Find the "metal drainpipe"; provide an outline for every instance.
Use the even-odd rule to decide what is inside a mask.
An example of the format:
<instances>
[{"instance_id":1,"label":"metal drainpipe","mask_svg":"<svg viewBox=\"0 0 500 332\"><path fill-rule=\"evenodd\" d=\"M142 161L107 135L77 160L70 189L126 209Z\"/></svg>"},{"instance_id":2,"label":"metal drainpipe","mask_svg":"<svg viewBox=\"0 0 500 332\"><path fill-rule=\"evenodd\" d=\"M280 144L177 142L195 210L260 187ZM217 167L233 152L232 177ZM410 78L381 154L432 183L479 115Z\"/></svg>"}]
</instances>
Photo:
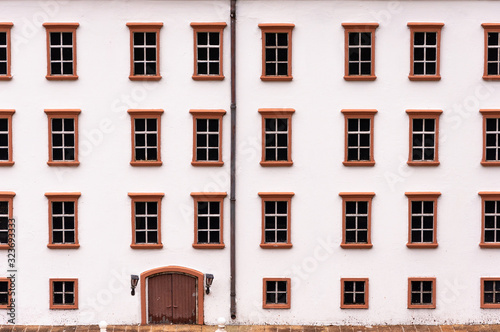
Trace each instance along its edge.
<instances>
[{"instance_id":1,"label":"metal drainpipe","mask_svg":"<svg viewBox=\"0 0 500 332\"><path fill-rule=\"evenodd\" d=\"M230 239L231 243L230 252L231 287L230 292L231 307L230 309L231 319L236 319L236 247L235 224L235 210L236 200L235 196L236 166L235 168L236 160L236 60L235 56L236 46L236 0L231 0L231 10L230 14L231 18L231 107L231 146L230 185Z\"/></svg>"}]
</instances>

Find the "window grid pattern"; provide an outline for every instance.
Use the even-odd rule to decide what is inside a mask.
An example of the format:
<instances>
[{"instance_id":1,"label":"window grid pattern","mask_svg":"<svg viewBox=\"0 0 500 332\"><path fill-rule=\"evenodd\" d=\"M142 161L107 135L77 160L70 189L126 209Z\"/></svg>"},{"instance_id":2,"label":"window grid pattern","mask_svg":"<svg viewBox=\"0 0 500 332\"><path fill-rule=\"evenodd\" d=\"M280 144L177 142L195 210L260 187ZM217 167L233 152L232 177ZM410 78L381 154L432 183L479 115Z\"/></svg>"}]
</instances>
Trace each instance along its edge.
<instances>
[{"instance_id":1,"label":"window grid pattern","mask_svg":"<svg viewBox=\"0 0 500 332\"><path fill-rule=\"evenodd\" d=\"M60 244L75 243L76 226L75 219L75 202L52 202L52 243L56 244Z\"/></svg>"},{"instance_id":2,"label":"window grid pattern","mask_svg":"<svg viewBox=\"0 0 500 332\"><path fill-rule=\"evenodd\" d=\"M205 119L198 118L196 121L196 161L219 161L219 119Z\"/></svg>"},{"instance_id":3,"label":"window grid pattern","mask_svg":"<svg viewBox=\"0 0 500 332\"><path fill-rule=\"evenodd\" d=\"M288 37L289 39L289 34L285 32L265 32L265 76L285 76L289 75L288 70L288 64L289 60L288 58L289 44Z\"/></svg>"},{"instance_id":4,"label":"window grid pattern","mask_svg":"<svg viewBox=\"0 0 500 332\"><path fill-rule=\"evenodd\" d=\"M486 121L486 147L485 145L486 153L486 161L500 161L500 118L487 118Z\"/></svg>"},{"instance_id":5,"label":"window grid pattern","mask_svg":"<svg viewBox=\"0 0 500 332\"><path fill-rule=\"evenodd\" d=\"M436 122L435 119L412 119L412 161L430 161L435 160L435 139L436 135L435 126Z\"/></svg>"},{"instance_id":6,"label":"window grid pattern","mask_svg":"<svg viewBox=\"0 0 500 332\"><path fill-rule=\"evenodd\" d=\"M135 202L135 243L140 244L158 244L158 202Z\"/></svg>"},{"instance_id":7,"label":"window grid pattern","mask_svg":"<svg viewBox=\"0 0 500 332\"><path fill-rule=\"evenodd\" d=\"M483 295L484 299L484 304L495 304L499 305L500 303L500 280L485 280L483 281L484 293Z\"/></svg>"},{"instance_id":8,"label":"window grid pattern","mask_svg":"<svg viewBox=\"0 0 500 332\"><path fill-rule=\"evenodd\" d=\"M9 161L9 128L9 119L5 118L0 118L0 161Z\"/></svg>"},{"instance_id":9,"label":"window grid pattern","mask_svg":"<svg viewBox=\"0 0 500 332\"><path fill-rule=\"evenodd\" d=\"M265 243L287 243L288 239L288 201L265 201L265 208L264 237Z\"/></svg>"},{"instance_id":10,"label":"window grid pattern","mask_svg":"<svg viewBox=\"0 0 500 332\"><path fill-rule=\"evenodd\" d=\"M343 305L362 305L366 304L365 293L365 281L344 281L344 287L343 291L344 301Z\"/></svg>"},{"instance_id":11,"label":"window grid pattern","mask_svg":"<svg viewBox=\"0 0 500 332\"><path fill-rule=\"evenodd\" d=\"M411 201L411 243L434 243L434 201Z\"/></svg>"},{"instance_id":12,"label":"window grid pattern","mask_svg":"<svg viewBox=\"0 0 500 332\"><path fill-rule=\"evenodd\" d=\"M265 118L265 161L288 161L288 137L289 133L288 126L288 118Z\"/></svg>"},{"instance_id":13,"label":"window grid pattern","mask_svg":"<svg viewBox=\"0 0 500 332\"><path fill-rule=\"evenodd\" d=\"M220 244L220 231L221 233L220 224L221 217L220 210L220 202L216 201L199 201L197 208L198 209L197 214L197 227L197 238L198 244Z\"/></svg>"},{"instance_id":14,"label":"window grid pattern","mask_svg":"<svg viewBox=\"0 0 500 332\"><path fill-rule=\"evenodd\" d=\"M53 281L53 305L75 305L75 283L72 281Z\"/></svg>"},{"instance_id":15,"label":"window grid pattern","mask_svg":"<svg viewBox=\"0 0 500 332\"><path fill-rule=\"evenodd\" d=\"M158 161L158 126L157 119L146 118L135 118L134 121L134 142L135 146L134 150L135 154L135 161Z\"/></svg>"},{"instance_id":16,"label":"window grid pattern","mask_svg":"<svg viewBox=\"0 0 500 332\"><path fill-rule=\"evenodd\" d=\"M411 305L433 305L433 281L411 281Z\"/></svg>"},{"instance_id":17,"label":"window grid pattern","mask_svg":"<svg viewBox=\"0 0 500 332\"><path fill-rule=\"evenodd\" d=\"M368 201L345 201L345 243L368 243Z\"/></svg>"},{"instance_id":18,"label":"window grid pattern","mask_svg":"<svg viewBox=\"0 0 500 332\"><path fill-rule=\"evenodd\" d=\"M52 160L57 161L75 161L75 120L66 118L54 118L51 120L52 124L51 126L52 132Z\"/></svg>"},{"instance_id":19,"label":"window grid pattern","mask_svg":"<svg viewBox=\"0 0 500 332\"><path fill-rule=\"evenodd\" d=\"M7 40L7 32L0 32L0 75L7 75L8 73L8 55Z\"/></svg>"},{"instance_id":20,"label":"window grid pattern","mask_svg":"<svg viewBox=\"0 0 500 332\"><path fill-rule=\"evenodd\" d=\"M271 281L267 280L266 283L266 304L284 304L288 303L287 285L287 281Z\"/></svg>"},{"instance_id":21,"label":"window grid pattern","mask_svg":"<svg viewBox=\"0 0 500 332\"><path fill-rule=\"evenodd\" d=\"M484 214L484 242L500 243L500 201L495 201L487 200L483 203L485 204L484 209L485 213Z\"/></svg>"},{"instance_id":22,"label":"window grid pattern","mask_svg":"<svg viewBox=\"0 0 500 332\"><path fill-rule=\"evenodd\" d=\"M133 65L134 75L157 75L157 32L133 32Z\"/></svg>"},{"instance_id":23,"label":"window grid pattern","mask_svg":"<svg viewBox=\"0 0 500 332\"><path fill-rule=\"evenodd\" d=\"M197 32L197 75L220 75L220 32Z\"/></svg>"},{"instance_id":24,"label":"window grid pattern","mask_svg":"<svg viewBox=\"0 0 500 332\"><path fill-rule=\"evenodd\" d=\"M8 244L9 222L9 202L7 201L0 201L0 244Z\"/></svg>"},{"instance_id":25,"label":"window grid pattern","mask_svg":"<svg viewBox=\"0 0 500 332\"><path fill-rule=\"evenodd\" d=\"M370 144L371 126L370 119L348 118L347 147L347 161L370 161Z\"/></svg>"},{"instance_id":26,"label":"window grid pattern","mask_svg":"<svg viewBox=\"0 0 500 332\"><path fill-rule=\"evenodd\" d=\"M50 32L49 36L50 40L50 71L51 75L74 75L73 68L74 55L73 48L73 32Z\"/></svg>"},{"instance_id":27,"label":"window grid pattern","mask_svg":"<svg viewBox=\"0 0 500 332\"><path fill-rule=\"evenodd\" d=\"M9 281L0 281L0 305L3 306L9 305Z\"/></svg>"},{"instance_id":28,"label":"window grid pattern","mask_svg":"<svg viewBox=\"0 0 500 332\"><path fill-rule=\"evenodd\" d=\"M437 32L414 32L413 66L413 75L436 75L437 71Z\"/></svg>"},{"instance_id":29,"label":"window grid pattern","mask_svg":"<svg viewBox=\"0 0 500 332\"><path fill-rule=\"evenodd\" d=\"M371 71L372 63L372 32L348 32L348 75L372 75Z\"/></svg>"},{"instance_id":30,"label":"window grid pattern","mask_svg":"<svg viewBox=\"0 0 500 332\"><path fill-rule=\"evenodd\" d=\"M487 35L487 75L500 75L500 51L499 36L499 32L488 32Z\"/></svg>"}]
</instances>

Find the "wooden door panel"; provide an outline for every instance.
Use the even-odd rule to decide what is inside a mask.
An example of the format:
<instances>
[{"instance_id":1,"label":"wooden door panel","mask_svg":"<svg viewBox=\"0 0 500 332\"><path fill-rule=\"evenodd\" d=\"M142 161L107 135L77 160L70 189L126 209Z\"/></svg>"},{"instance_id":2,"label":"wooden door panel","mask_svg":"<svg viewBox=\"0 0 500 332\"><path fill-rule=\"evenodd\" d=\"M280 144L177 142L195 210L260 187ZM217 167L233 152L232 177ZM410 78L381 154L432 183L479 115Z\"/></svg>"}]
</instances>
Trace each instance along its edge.
<instances>
[{"instance_id":1,"label":"wooden door panel","mask_svg":"<svg viewBox=\"0 0 500 332\"><path fill-rule=\"evenodd\" d=\"M174 324L196 324L197 288L196 278L191 276L179 274L172 274L172 286L173 320Z\"/></svg>"},{"instance_id":2,"label":"wooden door panel","mask_svg":"<svg viewBox=\"0 0 500 332\"><path fill-rule=\"evenodd\" d=\"M173 311L172 296L172 274L163 274L148 278L148 324L172 324Z\"/></svg>"}]
</instances>

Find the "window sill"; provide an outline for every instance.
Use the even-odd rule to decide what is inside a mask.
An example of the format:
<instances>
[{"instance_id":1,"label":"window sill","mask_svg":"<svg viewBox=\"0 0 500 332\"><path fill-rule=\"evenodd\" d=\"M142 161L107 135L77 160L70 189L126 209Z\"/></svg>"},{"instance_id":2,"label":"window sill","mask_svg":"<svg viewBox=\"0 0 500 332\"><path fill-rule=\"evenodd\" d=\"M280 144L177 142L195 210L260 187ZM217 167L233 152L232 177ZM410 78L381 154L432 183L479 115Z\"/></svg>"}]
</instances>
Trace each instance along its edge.
<instances>
[{"instance_id":1,"label":"window sill","mask_svg":"<svg viewBox=\"0 0 500 332\"><path fill-rule=\"evenodd\" d=\"M13 161L0 161L0 167L5 166L13 166L15 162Z\"/></svg>"},{"instance_id":2,"label":"window sill","mask_svg":"<svg viewBox=\"0 0 500 332\"><path fill-rule=\"evenodd\" d=\"M441 76L439 75L409 75L408 77L410 81L437 81L441 80Z\"/></svg>"},{"instance_id":3,"label":"window sill","mask_svg":"<svg viewBox=\"0 0 500 332\"><path fill-rule=\"evenodd\" d=\"M487 303L489 304L481 304L480 308L483 309L498 309L500 308L500 304L493 304Z\"/></svg>"},{"instance_id":4,"label":"window sill","mask_svg":"<svg viewBox=\"0 0 500 332\"><path fill-rule=\"evenodd\" d=\"M201 167L221 167L225 164L224 163L223 161L205 161L207 162L201 161L192 161L191 164L192 166Z\"/></svg>"},{"instance_id":5,"label":"window sill","mask_svg":"<svg viewBox=\"0 0 500 332\"><path fill-rule=\"evenodd\" d=\"M344 80L349 81L372 81L376 80L377 77L373 75L359 76L346 76L348 75L344 76Z\"/></svg>"},{"instance_id":6,"label":"window sill","mask_svg":"<svg viewBox=\"0 0 500 332\"><path fill-rule=\"evenodd\" d=\"M479 244L480 248L500 248L500 242L498 243L483 242Z\"/></svg>"},{"instance_id":7,"label":"window sill","mask_svg":"<svg viewBox=\"0 0 500 332\"><path fill-rule=\"evenodd\" d=\"M369 249L373 247L373 244L369 243L343 243L339 246L344 249Z\"/></svg>"},{"instance_id":8,"label":"window sill","mask_svg":"<svg viewBox=\"0 0 500 332\"><path fill-rule=\"evenodd\" d=\"M50 166L59 166L72 167L79 166L80 162L78 161L65 161L67 162L61 161L49 161L46 163Z\"/></svg>"},{"instance_id":9,"label":"window sill","mask_svg":"<svg viewBox=\"0 0 500 332\"><path fill-rule=\"evenodd\" d=\"M192 78L193 80L200 81L221 81L225 79L224 75L193 75Z\"/></svg>"},{"instance_id":10,"label":"window sill","mask_svg":"<svg viewBox=\"0 0 500 332\"><path fill-rule=\"evenodd\" d=\"M159 243L160 244L132 244L129 246L133 249L161 249L163 248L163 244Z\"/></svg>"},{"instance_id":11,"label":"window sill","mask_svg":"<svg viewBox=\"0 0 500 332\"><path fill-rule=\"evenodd\" d=\"M373 166L375 165L375 161L344 161L343 164L345 166Z\"/></svg>"},{"instance_id":12,"label":"window sill","mask_svg":"<svg viewBox=\"0 0 500 332\"><path fill-rule=\"evenodd\" d=\"M410 166L439 166L440 164L440 162L438 161L407 161L407 164Z\"/></svg>"},{"instance_id":13,"label":"window sill","mask_svg":"<svg viewBox=\"0 0 500 332\"><path fill-rule=\"evenodd\" d=\"M491 167L500 166L500 161L481 161L481 165L487 167Z\"/></svg>"},{"instance_id":14,"label":"window sill","mask_svg":"<svg viewBox=\"0 0 500 332\"><path fill-rule=\"evenodd\" d=\"M484 75L482 76L483 80L489 81L493 81L500 80L500 75Z\"/></svg>"},{"instance_id":15,"label":"window sill","mask_svg":"<svg viewBox=\"0 0 500 332\"><path fill-rule=\"evenodd\" d=\"M266 167L289 167L293 165L293 161L261 161L260 164L261 166Z\"/></svg>"},{"instance_id":16,"label":"window sill","mask_svg":"<svg viewBox=\"0 0 500 332\"><path fill-rule=\"evenodd\" d=\"M137 75L136 76L130 75L129 78L132 81L157 81L161 80L162 77L159 75L152 75L148 76L144 75L145 76Z\"/></svg>"},{"instance_id":17,"label":"window sill","mask_svg":"<svg viewBox=\"0 0 500 332\"><path fill-rule=\"evenodd\" d=\"M341 307L341 309L368 309L368 305L364 304L362 305L346 305L342 304Z\"/></svg>"},{"instance_id":18,"label":"window sill","mask_svg":"<svg viewBox=\"0 0 500 332\"><path fill-rule=\"evenodd\" d=\"M13 77L14 76L8 75L3 75L1 76L0 77L0 81L10 81Z\"/></svg>"},{"instance_id":19,"label":"window sill","mask_svg":"<svg viewBox=\"0 0 500 332\"><path fill-rule=\"evenodd\" d=\"M408 305L408 309L435 309L436 307L436 305L434 304L427 304L425 305Z\"/></svg>"},{"instance_id":20,"label":"window sill","mask_svg":"<svg viewBox=\"0 0 500 332\"><path fill-rule=\"evenodd\" d=\"M53 75L46 75L46 79L49 80L77 80L78 78L78 76L76 75L59 75L61 76Z\"/></svg>"},{"instance_id":21,"label":"window sill","mask_svg":"<svg viewBox=\"0 0 500 332\"><path fill-rule=\"evenodd\" d=\"M407 245L405 245L409 248L422 249L433 249L438 247L438 244L436 243L407 243Z\"/></svg>"},{"instance_id":22,"label":"window sill","mask_svg":"<svg viewBox=\"0 0 500 332\"><path fill-rule=\"evenodd\" d=\"M14 249L14 247L12 247L8 244L0 244L0 250L3 250Z\"/></svg>"},{"instance_id":23,"label":"window sill","mask_svg":"<svg viewBox=\"0 0 500 332\"><path fill-rule=\"evenodd\" d=\"M144 167L153 166L162 166L162 161L131 161L130 164L132 166L146 166Z\"/></svg>"},{"instance_id":24,"label":"window sill","mask_svg":"<svg viewBox=\"0 0 500 332\"><path fill-rule=\"evenodd\" d=\"M263 309L290 309L290 304L263 304Z\"/></svg>"},{"instance_id":25,"label":"window sill","mask_svg":"<svg viewBox=\"0 0 500 332\"><path fill-rule=\"evenodd\" d=\"M292 244L290 243L261 243L260 246L261 248L266 249L288 249L292 248Z\"/></svg>"},{"instance_id":26,"label":"window sill","mask_svg":"<svg viewBox=\"0 0 500 332\"><path fill-rule=\"evenodd\" d=\"M46 246L50 249L78 249L80 246L80 244L49 244Z\"/></svg>"},{"instance_id":27,"label":"window sill","mask_svg":"<svg viewBox=\"0 0 500 332\"><path fill-rule=\"evenodd\" d=\"M50 309L53 310L74 310L78 309L78 306L76 305L50 305Z\"/></svg>"},{"instance_id":28,"label":"window sill","mask_svg":"<svg viewBox=\"0 0 500 332\"><path fill-rule=\"evenodd\" d=\"M260 77L262 81L292 81L293 77L291 76L267 76L263 75Z\"/></svg>"},{"instance_id":29,"label":"window sill","mask_svg":"<svg viewBox=\"0 0 500 332\"><path fill-rule=\"evenodd\" d=\"M199 244L193 243L192 246L193 248L198 249L223 249L225 248L225 244Z\"/></svg>"}]
</instances>

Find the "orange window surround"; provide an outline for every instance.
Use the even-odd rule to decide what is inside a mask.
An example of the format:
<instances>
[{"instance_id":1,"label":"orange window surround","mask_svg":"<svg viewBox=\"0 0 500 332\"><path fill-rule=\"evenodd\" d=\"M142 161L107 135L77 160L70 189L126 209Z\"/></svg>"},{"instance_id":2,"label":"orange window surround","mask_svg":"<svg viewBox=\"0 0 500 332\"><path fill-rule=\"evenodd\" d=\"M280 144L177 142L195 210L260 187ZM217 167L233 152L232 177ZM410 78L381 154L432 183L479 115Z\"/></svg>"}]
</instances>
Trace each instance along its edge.
<instances>
[{"instance_id":1,"label":"orange window surround","mask_svg":"<svg viewBox=\"0 0 500 332\"><path fill-rule=\"evenodd\" d=\"M50 309L62 309L66 310L70 309L78 309L78 279L74 278L51 278L49 281L50 294L49 292L50 300ZM67 303L65 303L72 298L74 300Z\"/></svg>"},{"instance_id":2,"label":"orange window surround","mask_svg":"<svg viewBox=\"0 0 500 332\"><path fill-rule=\"evenodd\" d=\"M408 309L436 309L436 278L408 278ZM428 289L429 284L431 289Z\"/></svg>"},{"instance_id":3,"label":"orange window surround","mask_svg":"<svg viewBox=\"0 0 500 332\"><path fill-rule=\"evenodd\" d=\"M374 116L378 111L374 109L342 109L340 112L344 114L345 124L345 145L343 166L375 166L374 153Z\"/></svg>"},{"instance_id":4,"label":"orange window surround","mask_svg":"<svg viewBox=\"0 0 500 332\"><path fill-rule=\"evenodd\" d=\"M262 70L261 81L290 81L293 79L292 72L292 31L295 25L290 23L263 23L258 25L262 33Z\"/></svg>"},{"instance_id":5,"label":"orange window surround","mask_svg":"<svg viewBox=\"0 0 500 332\"><path fill-rule=\"evenodd\" d=\"M439 120L442 110L409 110L405 110L409 117L409 155L407 164L411 166L437 166L440 164L438 155L439 139Z\"/></svg>"},{"instance_id":6,"label":"orange window surround","mask_svg":"<svg viewBox=\"0 0 500 332\"><path fill-rule=\"evenodd\" d=\"M129 28L130 32L130 72L129 79L133 81L145 81L143 80L157 81L161 79L160 70L160 30L163 26L163 23L159 22L144 23L136 22L130 22L126 24Z\"/></svg>"},{"instance_id":7,"label":"orange window surround","mask_svg":"<svg viewBox=\"0 0 500 332\"><path fill-rule=\"evenodd\" d=\"M78 200L81 195L79 192L61 192L59 193L46 193L45 195L48 200L48 213L49 235L49 242L47 247L51 249L76 249L80 247L78 239Z\"/></svg>"},{"instance_id":8,"label":"orange window surround","mask_svg":"<svg viewBox=\"0 0 500 332\"><path fill-rule=\"evenodd\" d=\"M5 50L4 54L0 55L0 81L10 80L12 79L11 68L11 29L14 23L10 22L0 22L0 33L5 36L5 40L1 40L4 38L0 38L0 50Z\"/></svg>"},{"instance_id":9,"label":"orange window surround","mask_svg":"<svg viewBox=\"0 0 500 332\"><path fill-rule=\"evenodd\" d=\"M341 278L341 300L340 309L368 309L369 305L369 278Z\"/></svg>"},{"instance_id":10,"label":"orange window surround","mask_svg":"<svg viewBox=\"0 0 500 332\"><path fill-rule=\"evenodd\" d=\"M47 71L46 80L74 80L78 79L77 70L77 51L76 30L79 26L79 23L45 23L42 25L46 28L47 50Z\"/></svg>"},{"instance_id":11,"label":"orange window surround","mask_svg":"<svg viewBox=\"0 0 500 332\"><path fill-rule=\"evenodd\" d=\"M222 146L223 124L222 119L226 112L225 110L219 109L192 109L189 111L193 117L193 155L191 164L194 166L223 166L224 163L222 159Z\"/></svg>"},{"instance_id":12,"label":"orange window surround","mask_svg":"<svg viewBox=\"0 0 500 332\"><path fill-rule=\"evenodd\" d=\"M192 247L196 249L223 249L225 246L223 238L224 224L223 211L224 213L224 199L228 194L224 192L194 192L190 194L193 198L194 204L194 239Z\"/></svg>"},{"instance_id":13,"label":"orange window surround","mask_svg":"<svg viewBox=\"0 0 500 332\"><path fill-rule=\"evenodd\" d=\"M345 249L367 249L372 248L371 237L371 220L372 200L375 195L373 192L342 192L338 194L342 197L342 240L341 247Z\"/></svg>"},{"instance_id":14,"label":"orange window surround","mask_svg":"<svg viewBox=\"0 0 500 332\"><path fill-rule=\"evenodd\" d=\"M498 134L500 134L500 109L481 109L480 112L482 114L483 122L483 150L481 164L483 166L500 166L500 142L498 139Z\"/></svg>"},{"instance_id":15,"label":"orange window surround","mask_svg":"<svg viewBox=\"0 0 500 332\"><path fill-rule=\"evenodd\" d=\"M162 166L161 155L161 115L165 112L161 109L129 109L128 112L131 118L131 166ZM148 120L154 120L152 122Z\"/></svg>"},{"instance_id":16,"label":"orange window surround","mask_svg":"<svg viewBox=\"0 0 500 332\"><path fill-rule=\"evenodd\" d=\"M291 278L263 278L263 309L290 309L291 305Z\"/></svg>"},{"instance_id":17,"label":"orange window surround","mask_svg":"<svg viewBox=\"0 0 500 332\"><path fill-rule=\"evenodd\" d=\"M49 151L48 160L47 164L50 166L78 166L80 163L78 159L78 116L82 111L78 109L46 109L43 111L47 114L48 120L48 129ZM67 140L68 133L72 134L73 140L69 139Z\"/></svg>"},{"instance_id":18,"label":"orange window surround","mask_svg":"<svg viewBox=\"0 0 500 332\"><path fill-rule=\"evenodd\" d=\"M194 33L194 72L192 78L194 80L224 80L223 69L223 30L228 25L224 22L208 23L202 23L194 22L190 24Z\"/></svg>"},{"instance_id":19,"label":"orange window surround","mask_svg":"<svg viewBox=\"0 0 500 332\"><path fill-rule=\"evenodd\" d=\"M260 164L262 166L268 167L283 166L293 166L292 155L292 116L295 112L295 110L290 108L262 108L257 111L262 115L262 158ZM282 141L286 141L286 143L280 142Z\"/></svg>"},{"instance_id":20,"label":"orange window surround","mask_svg":"<svg viewBox=\"0 0 500 332\"><path fill-rule=\"evenodd\" d=\"M10 226L13 216L13 199L16 194L13 192L0 192L0 203L2 206L0 213L0 218L4 219L4 221L6 217L8 219L7 224L3 223L5 227L0 228L0 233L2 233L2 242L0 242L0 250L3 249L7 250L11 248L9 241Z\"/></svg>"},{"instance_id":21,"label":"orange window surround","mask_svg":"<svg viewBox=\"0 0 500 332\"><path fill-rule=\"evenodd\" d=\"M500 236L497 235L500 228L500 192L487 191L483 191L478 193L481 197L481 238L479 246L482 248L500 248Z\"/></svg>"},{"instance_id":22,"label":"orange window surround","mask_svg":"<svg viewBox=\"0 0 500 332\"><path fill-rule=\"evenodd\" d=\"M500 56L499 52L500 48L500 23L483 23L482 26L484 30L484 69L482 78L485 80L500 80Z\"/></svg>"},{"instance_id":23,"label":"orange window surround","mask_svg":"<svg viewBox=\"0 0 500 332\"><path fill-rule=\"evenodd\" d=\"M483 277L479 280L481 280L481 297L480 308L485 309L500 309L500 304L497 299L500 295L500 293L498 290L498 285L500 285L500 277Z\"/></svg>"},{"instance_id":24,"label":"orange window surround","mask_svg":"<svg viewBox=\"0 0 500 332\"><path fill-rule=\"evenodd\" d=\"M375 31L379 24L377 23L341 23L344 28L345 48L345 70L344 79L348 81L372 81L376 79L375 70Z\"/></svg>"},{"instance_id":25,"label":"orange window surround","mask_svg":"<svg viewBox=\"0 0 500 332\"><path fill-rule=\"evenodd\" d=\"M2 289L0 292L0 294L8 296L7 297L7 301L5 302L0 302L0 309L8 309L10 304L12 303L12 292L8 291L11 287L11 279L9 278L0 278L0 283L2 283L6 286L6 290Z\"/></svg>"},{"instance_id":26,"label":"orange window surround","mask_svg":"<svg viewBox=\"0 0 500 332\"><path fill-rule=\"evenodd\" d=\"M294 195L294 192L260 192L257 194L261 197L262 203L262 234L260 247L264 249L288 249L292 247L291 236L291 200Z\"/></svg>"},{"instance_id":27,"label":"orange window surround","mask_svg":"<svg viewBox=\"0 0 500 332\"><path fill-rule=\"evenodd\" d=\"M438 248L437 235L437 203L438 197L442 194L439 192L406 192L405 194L408 199L408 239L407 248Z\"/></svg>"},{"instance_id":28,"label":"orange window surround","mask_svg":"<svg viewBox=\"0 0 500 332\"><path fill-rule=\"evenodd\" d=\"M2 139L2 144L0 148L2 149L0 155L1 157L0 162L0 166L10 166L14 165L13 156L13 150L12 145L13 147L12 130L12 117L16 110L10 109L0 109L0 119L3 123L0 127L0 136ZM5 140L5 136L8 138ZM7 144L7 147L4 145ZM6 127L3 126L6 125Z\"/></svg>"},{"instance_id":29,"label":"orange window surround","mask_svg":"<svg viewBox=\"0 0 500 332\"><path fill-rule=\"evenodd\" d=\"M159 249L164 248L161 239L161 205L164 194L162 193L128 193L128 195L131 199L131 214L132 236L132 242L130 247L134 249ZM145 209L138 211L138 203Z\"/></svg>"},{"instance_id":30,"label":"orange window surround","mask_svg":"<svg viewBox=\"0 0 500 332\"><path fill-rule=\"evenodd\" d=\"M441 36L441 30L445 23L410 22L406 25L410 28L411 37L410 54L410 70L409 79L413 81L436 81L441 79L440 72L440 58Z\"/></svg>"}]
</instances>

